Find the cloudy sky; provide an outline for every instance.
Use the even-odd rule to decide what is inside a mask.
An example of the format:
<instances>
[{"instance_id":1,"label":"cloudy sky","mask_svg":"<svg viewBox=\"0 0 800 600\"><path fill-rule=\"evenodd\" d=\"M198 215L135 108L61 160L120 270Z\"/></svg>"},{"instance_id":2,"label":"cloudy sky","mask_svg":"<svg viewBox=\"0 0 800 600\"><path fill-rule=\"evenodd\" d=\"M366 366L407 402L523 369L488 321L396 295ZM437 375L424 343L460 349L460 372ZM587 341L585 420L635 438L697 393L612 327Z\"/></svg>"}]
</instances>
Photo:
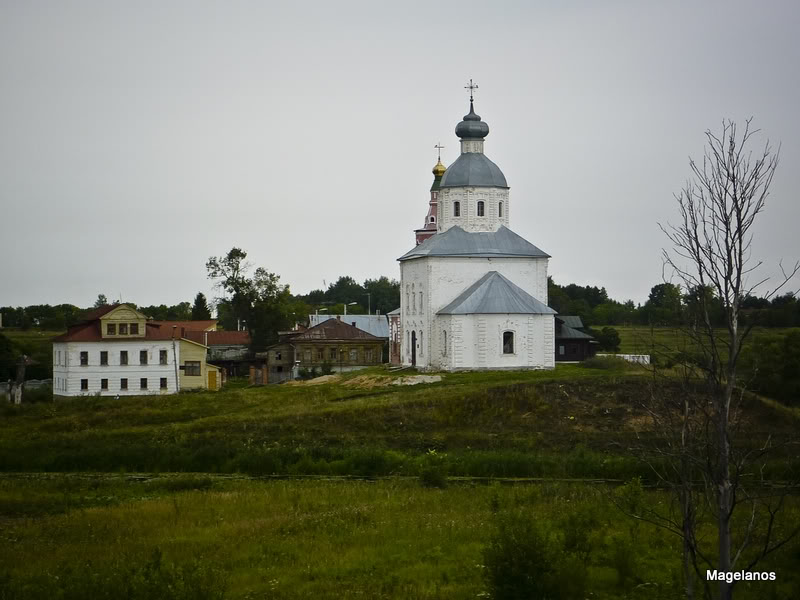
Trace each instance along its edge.
<instances>
[{"instance_id":1,"label":"cloudy sky","mask_svg":"<svg viewBox=\"0 0 800 600\"><path fill-rule=\"evenodd\" d=\"M145 305L190 301L199 290L214 295L203 264L238 245L255 263L279 274L295 293L305 293L345 274L359 279L400 275L395 259L411 248L426 213L437 141L445 145L443 161L449 165L459 153L453 127L469 109L465 83L477 81L476 110L491 127L485 153L502 168L511 187L511 228L553 256L549 270L558 283L604 285L614 299L644 301L651 286L661 280L660 250L666 243L656 224L676 219L674 196L689 175L688 156L702 156L705 129L718 130L723 118L753 121L782 152L768 207L758 225L753 253L773 274L779 260L800 259L796 230L800 221L800 43L796 30L800 15L797 1L718 1L431 2L107 1L94 2L1 0L0 13L0 306L68 302L87 307L100 293Z\"/></svg>"}]
</instances>

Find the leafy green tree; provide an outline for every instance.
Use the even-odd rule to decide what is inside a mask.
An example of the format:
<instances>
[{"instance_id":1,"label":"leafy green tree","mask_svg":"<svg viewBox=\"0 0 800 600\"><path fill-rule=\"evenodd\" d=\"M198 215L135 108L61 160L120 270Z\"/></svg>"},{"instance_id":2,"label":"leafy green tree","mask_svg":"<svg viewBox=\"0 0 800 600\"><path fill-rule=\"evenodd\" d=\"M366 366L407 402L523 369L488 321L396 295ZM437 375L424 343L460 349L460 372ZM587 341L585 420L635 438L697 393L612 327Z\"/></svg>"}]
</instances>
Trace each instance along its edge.
<instances>
[{"instance_id":1,"label":"leafy green tree","mask_svg":"<svg viewBox=\"0 0 800 600\"><path fill-rule=\"evenodd\" d=\"M107 298L105 294L99 294L95 302L93 307L95 308L99 308L108 304L108 302Z\"/></svg>"},{"instance_id":2,"label":"leafy green tree","mask_svg":"<svg viewBox=\"0 0 800 600\"><path fill-rule=\"evenodd\" d=\"M377 279L366 279L363 286L365 293L370 293L368 309L370 307L373 314L378 310L384 315L400 306L400 285L398 280L391 280L385 276L382 276Z\"/></svg>"},{"instance_id":3,"label":"leafy green tree","mask_svg":"<svg viewBox=\"0 0 800 600\"><path fill-rule=\"evenodd\" d=\"M15 377L16 361L19 353L17 352L12 343L7 337L0 333L0 381L4 382Z\"/></svg>"},{"instance_id":4,"label":"leafy green tree","mask_svg":"<svg viewBox=\"0 0 800 600\"><path fill-rule=\"evenodd\" d=\"M326 300L333 303L341 303L343 304L353 302L363 303L365 310L367 306L366 290L350 276L341 276L336 282L330 285L326 293Z\"/></svg>"},{"instance_id":5,"label":"leafy green tree","mask_svg":"<svg viewBox=\"0 0 800 600\"><path fill-rule=\"evenodd\" d=\"M239 248L234 247L226 255L218 257L209 257L206 266L209 278L217 280L215 285L225 293L224 299L228 304L232 317L238 321L246 321L255 298L252 283L247 276L247 272L252 265L246 261L247 253Z\"/></svg>"},{"instance_id":6,"label":"leafy green tree","mask_svg":"<svg viewBox=\"0 0 800 600\"><path fill-rule=\"evenodd\" d=\"M198 292L197 296L195 297L194 304L191 311L191 320L207 320L211 319L211 313L205 296L202 292Z\"/></svg>"},{"instance_id":7,"label":"leafy green tree","mask_svg":"<svg viewBox=\"0 0 800 600\"><path fill-rule=\"evenodd\" d=\"M217 285L226 295L218 300L218 316L226 329L235 329L243 323L250 333L252 342L251 347L253 351L260 351L277 339L277 332L291 325L297 309L287 285L281 284L279 276L260 267L255 270L252 277L247 276L251 265L245 261L247 254L243 250L234 247L225 256L209 258L206 264L209 278L216 279Z\"/></svg>"},{"instance_id":8,"label":"leafy green tree","mask_svg":"<svg viewBox=\"0 0 800 600\"><path fill-rule=\"evenodd\" d=\"M618 331L611 327L604 327L597 336L597 340L601 348L601 349L611 351L618 351L621 341Z\"/></svg>"},{"instance_id":9,"label":"leafy green tree","mask_svg":"<svg viewBox=\"0 0 800 600\"><path fill-rule=\"evenodd\" d=\"M648 300L643 307L643 311L649 323L656 325L676 325L680 324L682 316L682 296L680 286L669 283L662 283L652 287Z\"/></svg>"}]
</instances>

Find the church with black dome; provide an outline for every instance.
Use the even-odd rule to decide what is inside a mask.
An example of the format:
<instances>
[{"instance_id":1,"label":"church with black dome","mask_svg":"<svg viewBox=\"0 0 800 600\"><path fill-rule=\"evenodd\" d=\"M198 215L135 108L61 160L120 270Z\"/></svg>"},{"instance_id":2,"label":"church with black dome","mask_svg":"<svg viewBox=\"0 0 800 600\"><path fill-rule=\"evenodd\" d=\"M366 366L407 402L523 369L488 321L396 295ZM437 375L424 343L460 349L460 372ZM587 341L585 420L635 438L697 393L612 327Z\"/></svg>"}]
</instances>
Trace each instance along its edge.
<instances>
[{"instance_id":1,"label":"church with black dome","mask_svg":"<svg viewBox=\"0 0 800 600\"><path fill-rule=\"evenodd\" d=\"M509 185L501 169L484 154L484 145L490 126L475 112L472 91L477 87L470 82L470 110L456 126L455 132L460 141L460 156L447 168L439 161L433 171L434 177L429 208L423 228L415 231L417 245L399 258L401 275L400 358L402 363L425 369L448 370L554 368L554 311L547 306L547 272L549 255L511 230Z\"/></svg>"}]
</instances>

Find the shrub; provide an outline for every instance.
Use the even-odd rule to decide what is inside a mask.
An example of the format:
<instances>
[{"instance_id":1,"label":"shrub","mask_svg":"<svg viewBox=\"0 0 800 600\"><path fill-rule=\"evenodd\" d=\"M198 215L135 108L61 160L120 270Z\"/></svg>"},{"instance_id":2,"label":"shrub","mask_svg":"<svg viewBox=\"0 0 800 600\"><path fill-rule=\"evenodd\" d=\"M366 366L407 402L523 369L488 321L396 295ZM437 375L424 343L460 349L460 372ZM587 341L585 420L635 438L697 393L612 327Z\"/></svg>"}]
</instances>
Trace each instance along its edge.
<instances>
[{"instance_id":1,"label":"shrub","mask_svg":"<svg viewBox=\"0 0 800 600\"><path fill-rule=\"evenodd\" d=\"M625 368L629 365L622 359L609 356L601 356L599 357L593 357L586 360L582 363L585 368L609 370L615 370Z\"/></svg>"},{"instance_id":2,"label":"shrub","mask_svg":"<svg viewBox=\"0 0 800 600\"><path fill-rule=\"evenodd\" d=\"M620 335L617 330L611 327L604 327L597 336L597 340L601 348L602 349L612 351L618 351L621 341Z\"/></svg>"},{"instance_id":3,"label":"shrub","mask_svg":"<svg viewBox=\"0 0 800 600\"><path fill-rule=\"evenodd\" d=\"M321 370L322 375L328 375L332 373L333 369L332 365L328 362L324 362L322 365Z\"/></svg>"},{"instance_id":4,"label":"shrub","mask_svg":"<svg viewBox=\"0 0 800 600\"><path fill-rule=\"evenodd\" d=\"M515 513L500 515L497 530L484 550L484 575L493 598L498 600L559 599L571 599L583 597L586 584L586 570L581 559L566 552L556 536L530 514Z\"/></svg>"},{"instance_id":5,"label":"shrub","mask_svg":"<svg viewBox=\"0 0 800 600\"><path fill-rule=\"evenodd\" d=\"M438 453L435 449L431 449L422 457L420 473L420 482L423 487L434 488L444 488L447 484L447 471L446 456Z\"/></svg>"}]
</instances>

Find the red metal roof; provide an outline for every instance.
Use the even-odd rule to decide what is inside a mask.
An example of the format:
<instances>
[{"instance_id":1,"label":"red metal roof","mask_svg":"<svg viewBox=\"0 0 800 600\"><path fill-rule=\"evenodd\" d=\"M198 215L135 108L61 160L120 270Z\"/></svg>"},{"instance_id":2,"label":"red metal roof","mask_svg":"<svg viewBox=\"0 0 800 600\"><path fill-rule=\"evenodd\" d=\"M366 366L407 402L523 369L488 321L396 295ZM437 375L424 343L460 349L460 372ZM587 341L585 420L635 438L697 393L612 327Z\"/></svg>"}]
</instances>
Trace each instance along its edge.
<instances>
[{"instance_id":1,"label":"red metal roof","mask_svg":"<svg viewBox=\"0 0 800 600\"><path fill-rule=\"evenodd\" d=\"M172 339L173 334L172 327L161 326L148 322L145 326L145 334L144 338L133 336L102 337L101 332L101 323L99 318L91 322L78 324L72 327L64 334L53 338L52 342L97 342L101 341L105 342L147 340L167 340ZM180 337L179 329L176 337Z\"/></svg>"},{"instance_id":2,"label":"red metal roof","mask_svg":"<svg viewBox=\"0 0 800 600\"><path fill-rule=\"evenodd\" d=\"M183 329L188 332L193 331L204 331L210 328L216 329L217 321L213 320L178 321L165 321L151 320L147 323L163 326L171 327L176 326L179 333Z\"/></svg>"},{"instance_id":3,"label":"red metal roof","mask_svg":"<svg viewBox=\"0 0 800 600\"><path fill-rule=\"evenodd\" d=\"M94 309L90 311L84 316L83 321L87 322L96 320L120 306L120 304L113 304L111 305L104 305L100 307Z\"/></svg>"},{"instance_id":4,"label":"red metal roof","mask_svg":"<svg viewBox=\"0 0 800 600\"><path fill-rule=\"evenodd\" d=\"M252 342L248 331L186 331L183 337L189 340L202 344L210 346L219 345L248 345Z\"/></svg>"}]
</instances>

